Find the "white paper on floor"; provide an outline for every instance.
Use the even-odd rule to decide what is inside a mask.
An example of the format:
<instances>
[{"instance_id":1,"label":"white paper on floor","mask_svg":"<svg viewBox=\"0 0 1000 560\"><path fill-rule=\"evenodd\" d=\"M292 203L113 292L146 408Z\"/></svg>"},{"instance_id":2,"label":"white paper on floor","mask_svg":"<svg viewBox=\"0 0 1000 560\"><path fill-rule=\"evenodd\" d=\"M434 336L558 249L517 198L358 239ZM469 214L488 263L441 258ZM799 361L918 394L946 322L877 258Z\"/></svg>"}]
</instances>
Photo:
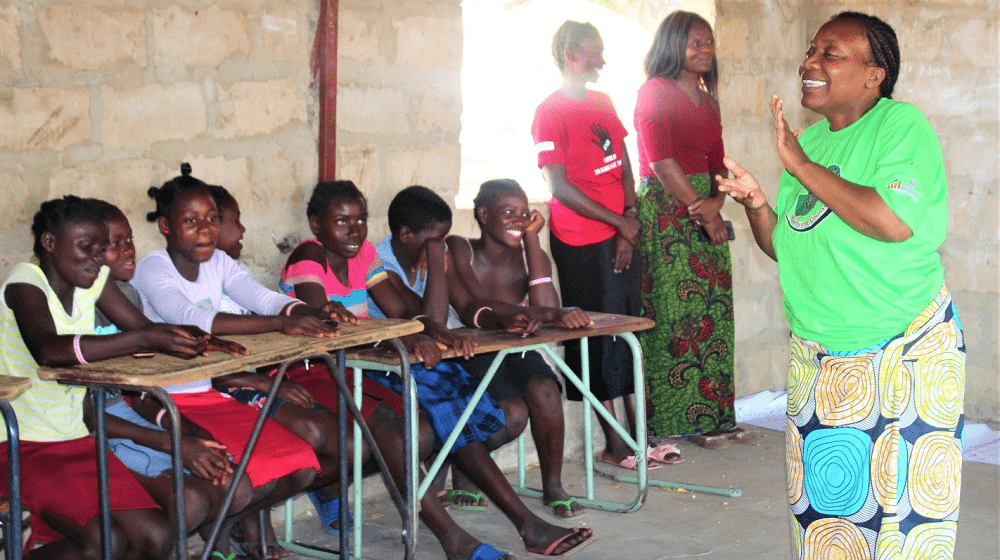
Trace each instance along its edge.
<instances>
[{"instance_id":1,"label":"white paper on floor","mask_svg":"<svg viewBox=\"0 0 1000 560\"><path fill-rule=\"evenodd\" d=\"M753 395L736 399L734 405L738 422L780 431L785 431L786 420L787 394L783 392L764 391ZM1000 465L1000 432L992 430L985 424L965 424L963 431L963 460Z\"/></svg>"}]
</instances>

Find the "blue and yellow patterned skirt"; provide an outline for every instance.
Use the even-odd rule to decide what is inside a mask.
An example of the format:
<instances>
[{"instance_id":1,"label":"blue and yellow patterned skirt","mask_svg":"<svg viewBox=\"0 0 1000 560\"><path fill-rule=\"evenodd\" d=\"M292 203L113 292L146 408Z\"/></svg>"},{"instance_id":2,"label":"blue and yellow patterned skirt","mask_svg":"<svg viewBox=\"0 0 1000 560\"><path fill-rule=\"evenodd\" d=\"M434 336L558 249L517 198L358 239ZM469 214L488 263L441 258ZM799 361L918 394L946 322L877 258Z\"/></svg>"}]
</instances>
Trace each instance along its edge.
<instances>
[{"instance_id":1,"label":"blue and yellow patterned skirt","mask_svg":"<svg viewBox=\"0 0 1000 560\"><path fill-rule=\"evenodd\" d=\"M832 352L815 343L792 336L788 388L786 455L794 557L804 560L837 559L858 560L949 559L953 557L959 512L966 349L961 325L947 288L943 288L936 298L901 334L869 348L853 352Z\"/></svg>"}]
</instances>

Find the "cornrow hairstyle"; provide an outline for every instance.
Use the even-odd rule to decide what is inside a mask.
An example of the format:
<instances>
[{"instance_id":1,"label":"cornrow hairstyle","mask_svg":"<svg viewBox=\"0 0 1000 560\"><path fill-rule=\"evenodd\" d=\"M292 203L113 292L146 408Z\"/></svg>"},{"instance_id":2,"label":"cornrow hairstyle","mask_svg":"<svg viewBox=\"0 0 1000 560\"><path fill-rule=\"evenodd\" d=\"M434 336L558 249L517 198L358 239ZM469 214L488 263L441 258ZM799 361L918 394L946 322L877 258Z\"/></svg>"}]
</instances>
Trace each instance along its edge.
<instances>
[{"instance_id":1,"label":"cornrow hairstyle","mask_svg":"<svg viewBox=\"0 0 1000 560\"><path fill-rule=\"evenodd\" d=\"M899 75L900 65L900 51L896 35L892 27L878 17L853 11L846 11L833 16L830 21L843 20L856 22L865 27L872 62L877 66L885 69L886 75L880 86L880 96L890 100Z\"/></svg>"},{"instance_id":2,"label":"cornrow hairstyle","mask_svg":"<svg viewBox=\"0 0 1000 560\"><path fill-rule=\"evenodd\" d=\"M337 180L335 181L324 181L317 184L312 193L307 205L307 217L322 216L328 207L331 200L337 198L354 198L364 200L364 196L355 184L349 180Z\"/></svg>"},{"instance_id":3,"label":"cornrow hairstyle","mask_svg":"<svg viewBox=\"0 0 1000 560\"><path fill-rule=\"evenodd\" d=\"M452 221L452 211L444 199L427 187L418 185L414 185L405 188L395 195L388 208L388 226L393 236L397 236L402 227L406 226L413 232L419 232L432 227L437 223L448 222Z\"/></svg>"},{"instance_id":4,"label":"cornrow hairstyle","mask_svg":"<svg viewBox=\"0 0 1000 560\"><path fill-rule=\"evenodd\" d=\"M665 17L656 31L651 47L646 56L644 63L644 69L648 78L660 77L673 78L679 76L685 65L688 38L691 26L699 22L711 31L711 25L701 16L692 12L676 11ZM714 97L718 98L718 64L717 57L713 54L712 69L701 76L706 91Z\"/></svg>"},{"instance_id":5,"label":"cornrow hairstyle","mask_svg":"<svg viewBox=\"0 0 1000 560\"><path fill-rule=\"evenodd\" d=\"M479 191L473 201L474 205L474 211L477 221L482 225L479 216L479 210L482 208L490 208L504 195L512 193L517 193L526 197L526 194L518 182L512 179L494 179L482 183Z\"/></svg>"},{"instance_id":6,"label":"cornrow hairstyle","mask_svg":"<svg viewBox=\"0 0 1000 560\"><path fill-rule=\"evenodd\" d=\"M600 39L600 35L595 26L590 23L584 23L566 20L559 28L554 36L552 44L552 53L556 64L561 72L565 69L565 53L566 49L574 49L579 47L585 40L593 38Z\"/></svg>"},{"instance_id":7,"label":"cornrow hairstyle","mask_svg":"<svg viewBox=\"0 0 1000 560\"><path fill-rule=\"evenodd\" d=\"M201 190L211 195L212 191L211 186L190 175L192 170L190 164L185 162L181 164L181 175L166 182L160 187L150 186L146 194L155 201L156 209L147 213L146 218L148 222L155 222L160 216L166 216L175 199L182 193L192 190Z\"/></svg>"},{"instance_id":8,"label":"cornrow hairstyle","mask_svg":"<svg viewBox=\"0 0 1000 560\"><path fill-rule=\"evenodd\" d=\"M43 233L47 232L58 235L70 224L86 221L91 221L103 223L107 218L103 209L91 199L83 199L74 195L67 195L61 198L54 199L43 202L33 218L31 229L34 236L33 252L40 259L44 252L40 239Z\"/></svg>"}]
</instances>

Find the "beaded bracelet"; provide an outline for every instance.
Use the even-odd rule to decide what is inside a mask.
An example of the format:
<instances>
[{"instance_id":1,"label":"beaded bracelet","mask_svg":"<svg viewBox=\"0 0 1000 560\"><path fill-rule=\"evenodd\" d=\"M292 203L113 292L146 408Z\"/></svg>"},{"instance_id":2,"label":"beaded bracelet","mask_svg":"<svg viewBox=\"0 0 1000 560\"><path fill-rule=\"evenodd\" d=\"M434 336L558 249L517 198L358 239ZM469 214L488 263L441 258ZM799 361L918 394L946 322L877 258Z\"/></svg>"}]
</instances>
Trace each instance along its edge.
<instances>
[{"instance_id":1,"label":"beaded bracelet","mask_svg":"<svg viewBox=\"0 0 1000 560\"><path fill-rule=\"evenodd\" d=\"M529 287L543 284L548 283L552 283L552 278L549 276L543 277L537 278L532 280L528 282Z\"/></svg>"},{"instance_id":2,"label":"beaded bracelet","mask_svg":"<svg viewBox=\"0 0 1000 560\"><path fill-rule=\"evenodd\" d=\"M89 364L83 357L80 345L81 334L76 334L73 339L73 346L74 352L79 364Z\"/></svg>"},{"instance_id":3,"label":"beaded bracelet","mask_svg":"<svg viewBox=\"0 0 1000 560\"><path fill-rule=\"evenodd\" d=\"M473 325L477 328L481 328L478 322L480 315L484 310L488 310L492 311L492 307L484 306L477 310L473 317L473 322L472 320Z\"/></svg>"},{"instance_id":4,"label":"beaded bracelet","mask_svg":"<svg viewBox=\"0 0 1000 560\"><path fill-rule=\"evenodd\" d=\"M160 427L163 428L162 423L162 419L165 413L166 413L166 409L164 408L158 412L156 417L155 420L155 424Z\"/></svg>"}]
</instances>

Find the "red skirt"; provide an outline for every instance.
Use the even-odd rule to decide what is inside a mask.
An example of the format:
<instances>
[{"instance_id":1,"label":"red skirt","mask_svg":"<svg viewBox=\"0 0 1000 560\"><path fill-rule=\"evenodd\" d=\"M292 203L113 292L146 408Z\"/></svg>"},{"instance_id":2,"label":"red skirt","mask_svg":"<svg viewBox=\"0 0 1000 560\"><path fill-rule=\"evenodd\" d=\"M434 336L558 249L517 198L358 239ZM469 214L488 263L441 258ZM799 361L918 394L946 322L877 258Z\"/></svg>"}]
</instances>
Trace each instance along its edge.
<instances>
[{"instance_id":1,"label":"red skirt","mask_svg":"<svg viewBox=\"0 0 1000 560\"><path fill-rule=\"evenodd\" d=\"M312 394L315 401L331 411L336 412L338 408L338 389L330 371L323 361L314 361L307 370L301 363L289 368L286 374L286 378L305 387ZM368 419L374 410L383 403L388 404L400 419L403 415L401 396L389 389L364 377L362 383L362 399L361 412L364 419ZM349 388L353 388L353 369L346 369L346 382Z\"/></svg>"},{"instance_id":2,"label":"red skirt","mask_svg":"<svg viewBox=\"0 0 1000 560\"><path fill-rule=\"evenodd\" d=\"M234 457L234 461L239 462L259 414L250 407L216 390L194 393L177 393L171 395L183 415L192 422L208 431L216 441L226 445L226 451ZM302 469L310 468L321 471L315 454L309 444L273 420L267 418L252 453L246 472L253 486L257 487Z\"/></svg>"},{"instance_id":3,"label":"red skirt","mask_svg":"<svg viewBox=\"0 0 1000 560\"><path fill-rule=\"evenodd\" d=\"M94 437L89 436L79 439L60 442L44 442L20 441L22 502L30 511L31 538L25 543L25 551L30 549L35 541L52 542L67 538L43 522L39 514L42 510L68 518L83 527L99 513L96 441ZM116 456L108 452L108 465L110 509L114 511L157 508L159 507ZM0 495L9 496L7 440L0 443Z\"/></svg>"}]
</instances>

